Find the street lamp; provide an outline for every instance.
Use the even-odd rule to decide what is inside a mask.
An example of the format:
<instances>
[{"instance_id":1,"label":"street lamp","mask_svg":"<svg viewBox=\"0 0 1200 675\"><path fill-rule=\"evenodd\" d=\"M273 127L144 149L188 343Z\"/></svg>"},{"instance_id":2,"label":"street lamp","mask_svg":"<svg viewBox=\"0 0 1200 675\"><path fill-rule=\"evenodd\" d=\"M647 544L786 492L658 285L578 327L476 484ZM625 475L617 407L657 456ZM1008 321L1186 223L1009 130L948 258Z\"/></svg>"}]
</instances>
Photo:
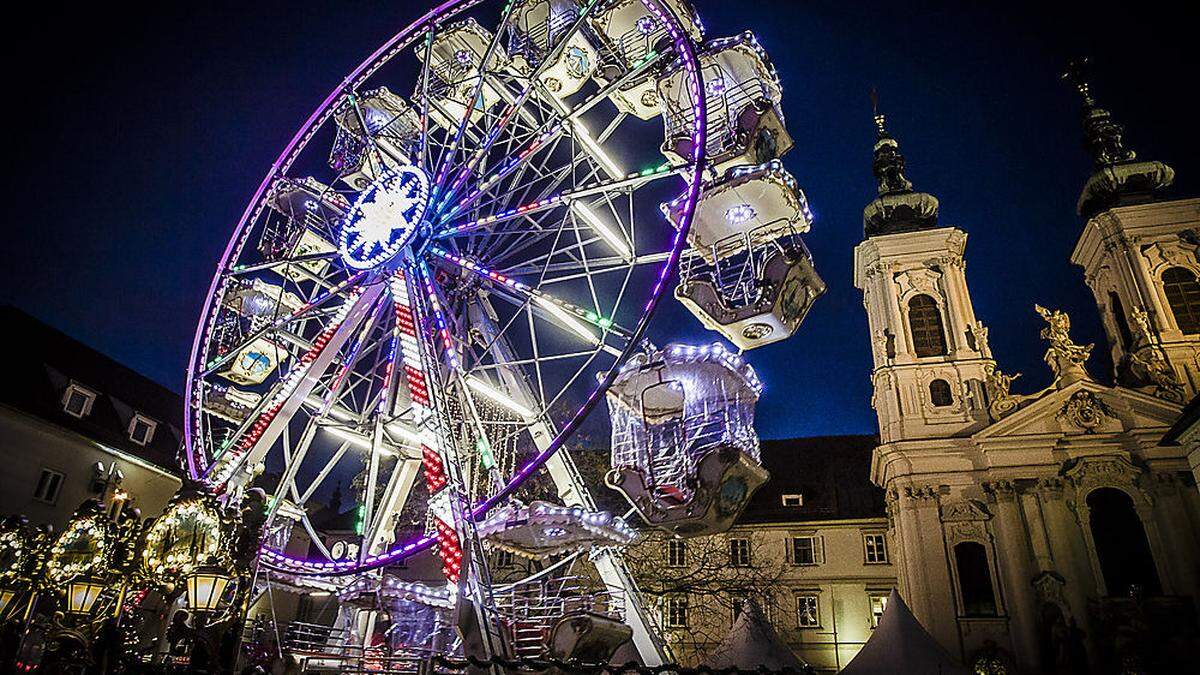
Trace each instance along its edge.
<instances>
[{"instance_id":1,"label":"street lamp","mask_svg":"<svg viewBox=\"0 0 1200 675\"><path fill-rule=\"evenodd\" d=\"M224 569L214 565L207 565L198 568L185 577L187 600L189 605L194 611L205 612L215 612L220 608L223 598L232 578Z\"/></svg>"},{"instance_id":2,"label":"street lamp","mask_svg":"<svg viewBox=\"0 0 1200 675\"><path fill-rule=\"evenodd\" d=\"M77 577L68 583L67 592L68 612L74 614L89 614L92 608L105 586L96 579L89 577Z\"/></svg>"}]
</instances>

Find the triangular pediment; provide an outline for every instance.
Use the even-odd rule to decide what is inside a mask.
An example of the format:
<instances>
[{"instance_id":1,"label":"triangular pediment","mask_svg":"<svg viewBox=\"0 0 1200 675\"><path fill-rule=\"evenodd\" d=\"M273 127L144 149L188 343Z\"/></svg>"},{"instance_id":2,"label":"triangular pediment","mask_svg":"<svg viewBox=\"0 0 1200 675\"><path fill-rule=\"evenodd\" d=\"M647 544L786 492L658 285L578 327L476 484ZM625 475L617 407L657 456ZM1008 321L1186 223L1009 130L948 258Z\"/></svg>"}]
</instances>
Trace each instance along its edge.
<instances>
[{"instance_id":1,"label":"triangular pediment","mask_svg":"<svg viewBox=\"0 0 1200 675\"><path fill-rule=\"evenodd\" d=\"M973 437L977 440L985 440L1026 436L1112 434L1138 430L1167 430L1178 418L1182 409L1180 405L1137 391L1121 387L1111 387L1089 380L1082 380L1059 390L1050 390L1006 417L977 432Z\"/></svg>"}]
</instances>

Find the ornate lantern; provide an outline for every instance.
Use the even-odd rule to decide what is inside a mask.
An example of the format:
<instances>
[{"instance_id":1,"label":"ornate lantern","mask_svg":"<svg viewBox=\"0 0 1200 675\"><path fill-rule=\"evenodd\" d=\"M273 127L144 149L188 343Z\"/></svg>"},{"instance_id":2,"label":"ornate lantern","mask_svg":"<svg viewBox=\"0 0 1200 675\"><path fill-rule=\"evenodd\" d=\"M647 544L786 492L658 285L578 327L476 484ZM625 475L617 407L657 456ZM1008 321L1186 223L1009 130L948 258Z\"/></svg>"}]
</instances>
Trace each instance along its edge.
<instances>
[{"instance_id":1,"label":"ornate lantern","mask_svg":"<svg viewBox=\"0 0 1200 675\"><path fill-rule=\"evenodd\" d=\"M95 602L106 587L100 580L89 576L79 576L70 581L67 586L67 594L68 612L72 614L90 614Z\"/></svg>"},{"instance_id":2,"label":"ornate lantern","mask_svg":"<svg viewBox=\"0 0 1200 675\"><path fill-rule=\"evenodd\" d=\"M213 564L227 566L229 537L223 522L220 507L213 496L201 492L184 490L175 497L161 516L148 529L141 555L141 572L161 585L170 585L187 578L203 566Z\"/></svg>"},{"instance_id":3,"label":"ornate lantern","mask_svg":"<svg viewBox=\"0 0 1200 675\"><path fill-rule=\"evenodd\" d=\"M51 549L46 571L47 580L51 585L61 588L77 579L95 579L107 569L105 563L112 549L114 536L113 525L102 513L98 504L90 503L84 505L68 524Z\"/></svg>"},{"instance_id":4,"label":"ornate lantern","mask_svg":"<svg viewBox=\"0 0 1200 675\"><path fill-rule=\"evenodd\" d=\"M224 569L215 565L206 565L196 569L185 577L187 601L190 608L199 612L214 612L222 608L222 602L232 580L231 575Z\"/></svg>"}]
</instances>

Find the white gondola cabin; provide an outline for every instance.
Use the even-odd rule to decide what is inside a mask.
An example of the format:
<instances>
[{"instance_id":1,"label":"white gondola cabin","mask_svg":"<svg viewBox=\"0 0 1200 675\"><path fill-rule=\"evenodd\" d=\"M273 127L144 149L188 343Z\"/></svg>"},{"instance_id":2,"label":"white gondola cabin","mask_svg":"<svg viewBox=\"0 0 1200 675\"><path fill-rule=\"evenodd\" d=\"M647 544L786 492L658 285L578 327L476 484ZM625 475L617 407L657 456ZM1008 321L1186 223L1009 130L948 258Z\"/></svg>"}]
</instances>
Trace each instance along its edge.
<instances>
[{"instance_id":1,"label":"white gondola cabin","mask_svg":"<svg viewBox=\"0 0 1200 675\"><path fill-rule=\"evenodd\" d=\"M501 100L501 93L490 80L499 72L509 67L507 55L502 46L490 49L494 35L473 19L469 18L452 24L437 32L431 44L427 47L424 40L413 46L417 57L423 61L428 70L418 78L416 99L422 99L421 92L427 84L429 89L431 108L428 112L430 119L447 130L456 131L463 117L469 113L471 123L477 122L482 116L483 112ZM485 81L480 87L481 74Z\"/></svg>"},{"instance_id":2,"label":"white gondola cabin","mask_svg":"<svg viewBox=\"0 0 1200 675\"><path fill-rule=\"evenodd\" d=\"M758 439L753 426L754 408L762 387L751 366L718 343L702 347L671 345L658 352L637 355L624 366L607 393L612 430L612 453L608 484L623 493L647 523L681 536L696 536L728 530L755 490L769 478L760 461Z\"/></svg>"},{"instance_id":3,"label":"white gondola cabin","mask_svg":"<svg viewBox=\"0 0 1200 675\"><path fill-rule=\"evenodd\" d=\"M811 228L812 216L803 193L777 159L759 166L732 168L722 179L706 187L688 234L689 248L682 257L676 296L708 329L718 332L743 350L782 340L792 336L826 286L813 267L811 256L799 236ZM677 224L682 220L682 200L663 205L668 219Z\"/></svg>"},{"instance_id":4,"label":"white gondola cabin","mask_svg":"<svg viewBox=\"0 0 1200 675\"><path fill-rule=\"evenodd\" d=\"M346 97L336 109L334 117L337 127L337 132L328 163L342 180L356 190L366 189L385 168L392 168L409 162L420 142L421 130L419 114L405 100L384 87L362 93L359 97Z\"/></svg>"},{"instance_id":5,"label":"white gondola cabin","mask_svg":"<svg viewBox=\"0 0 1200 675\"><path fill-rule=\"evenodd\" d=\"M603 42L604 60L596 79L603 87L618 80L655 53L663 54L672 48L672 41L666 27L658 16L640 0L602 0L601 5L591 12L590 18L593 29ZM613 91L609 97L618 110L646 120L652 119L661 114L655 76L659 69L640 73ZM697 43L703 38L703 28L692 6L683 0L662 0L662 5L672 12L689 37Z\"/></svg>"},{"instance_id":6,"label":"white gondola cabin","mask_svg":"<svg viewBox=\"0 0 1200 675\"><path fill-rule=\"evenodd\" d=\"M781 105L782 91L775 68L751 31L709 42L698 56L704 89L707 127L707 154L710 165L718 174L733 166L760 164L780 157L795 145L786 129ZM692 154L696 104L688 76L677 63L658 79L657 90L663 108L665 136L662 152L671 162L685 162Z\"/></svg>"},{"instance_id":7,"label":"white gondola cabin","mask_svg":"<svg viewBox=\"0 0 1200 675\"><path fill-rule=\"evenodd\" d=\"M580 7L575 0L516 0L508 24L508 52L514 72L526 77L538 72L538 79L549 92L561 99L577 92L594 73L600 56L583 31L571 31L581 17ZM562 44L564 36L568 42Z\"/></svg>"},{"instance_id":8,"label":"white gondola cabin","mask_svg":"<svg viewBox=\"0 0 1200 675\"><path fill-rule=\"evenodd\" d=\"M344 196L311 177L305 177L300 179L280 178L272 186L266 202L278 214L267 222L257 248L266 260L302 260L296 263L284 266L278 271L293 281L312 276L320 277L328 268L329 260L336 251L332 238L350 205Z\"/></svg>"}]
</instances>

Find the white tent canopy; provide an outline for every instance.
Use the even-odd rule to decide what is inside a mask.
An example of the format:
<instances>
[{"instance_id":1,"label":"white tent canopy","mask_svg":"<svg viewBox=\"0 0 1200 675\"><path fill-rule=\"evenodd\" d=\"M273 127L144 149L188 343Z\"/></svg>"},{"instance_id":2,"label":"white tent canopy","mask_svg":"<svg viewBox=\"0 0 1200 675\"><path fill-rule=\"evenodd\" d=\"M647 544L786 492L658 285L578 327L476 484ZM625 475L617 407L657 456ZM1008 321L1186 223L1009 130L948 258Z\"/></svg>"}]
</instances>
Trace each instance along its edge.
<instances>
[{"instance_id":1,"label":"white tent canopy","mask_svg":"<svg viewBox=\"0 0 1200 675\"><path fill-rule=\"evenodd\" d=\"M751 671L760 667L775 671L788 669L803 673L807 665L795 655L763 616L761 611L753 601L745 600L742 611L724 640L705 660L702 665L715 669L734 667Z\"/></svg>"},{"instance_id":2,"label":"white tent canopy","mask_svg":"<svg viewBox=\"0 0 1200 675\"><path fill-rule=\"evenodd\" d=\"M901 672L916 675L969 675L970 671L958 664L950 655L924 628L914 616L897 592L893 589L886 608L874 633L854 659L841 671L842 675L883 675Z\"/></svg>"}]
</instances>

